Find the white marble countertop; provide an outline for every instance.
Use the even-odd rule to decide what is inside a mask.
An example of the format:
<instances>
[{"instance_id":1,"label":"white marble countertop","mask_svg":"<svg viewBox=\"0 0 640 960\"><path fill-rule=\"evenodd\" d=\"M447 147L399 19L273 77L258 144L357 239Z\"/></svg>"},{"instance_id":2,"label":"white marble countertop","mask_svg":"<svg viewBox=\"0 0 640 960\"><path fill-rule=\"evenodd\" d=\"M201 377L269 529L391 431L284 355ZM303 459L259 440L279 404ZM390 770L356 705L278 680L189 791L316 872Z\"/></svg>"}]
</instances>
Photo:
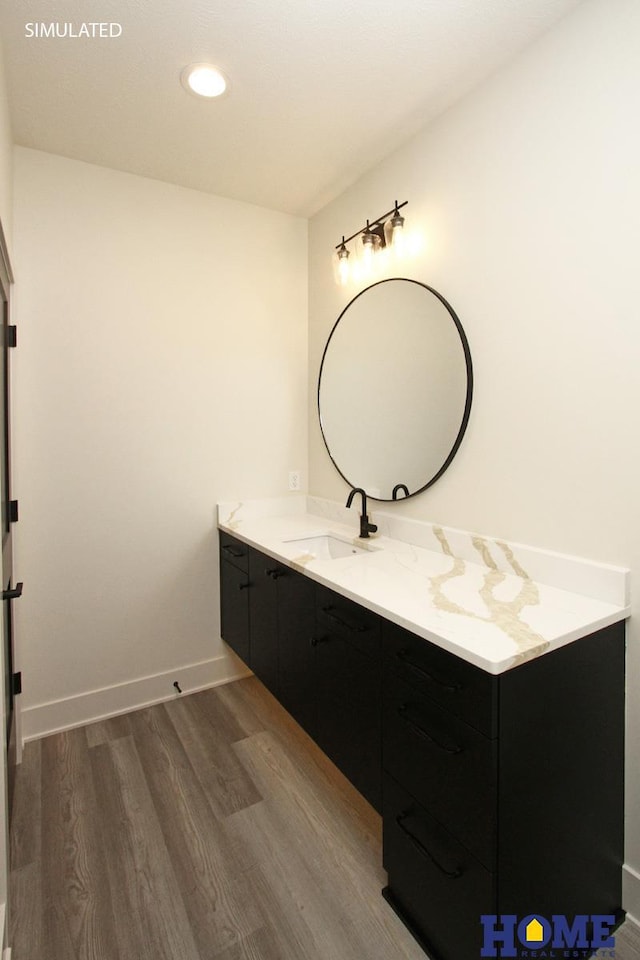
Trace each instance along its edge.
<instances>
[{"instance_id":1,"label":"white marble countertop","mask_svg":"<svg viewBox=\"0 0 640 960\"><path fill-rule=\"evenodd\" d=\"M359 516L357 509L347 511L340 505L300 494L282 498L218 504L218 527L275 559L492 674L498 674L630 616L628 570L425 523L409 521L370 507L370 519L378 524L380 532L368 541L358 538ZM319 559L295 541L327 534L368 549L364 553L337 559Z\"/></svg>"}]
</instances>

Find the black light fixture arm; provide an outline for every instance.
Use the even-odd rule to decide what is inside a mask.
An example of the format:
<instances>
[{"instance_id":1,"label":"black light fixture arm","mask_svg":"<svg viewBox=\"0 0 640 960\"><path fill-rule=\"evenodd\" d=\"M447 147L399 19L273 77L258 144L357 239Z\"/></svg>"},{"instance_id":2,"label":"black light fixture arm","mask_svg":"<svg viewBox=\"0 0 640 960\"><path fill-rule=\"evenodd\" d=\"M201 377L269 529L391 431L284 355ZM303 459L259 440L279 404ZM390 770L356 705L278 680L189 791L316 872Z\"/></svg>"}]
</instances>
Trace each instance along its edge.
<instances>
[{"instance_id":1,"label":"black light fixture arm","mask_svg":"<svg viewBox=\"0 0 640 960\"><path fill-rule=\"evenodd\" d=\"M396 203L392 209L373 221L367 221L366 225L347 238L343 238L340 243L335 245L336 250L340 248L368 230L375 233L379 231L379 228L383 228L388 218L395 214L401 209L407 205L409 201L405 201L400 204Z\"/></svg>"}]
</instances>

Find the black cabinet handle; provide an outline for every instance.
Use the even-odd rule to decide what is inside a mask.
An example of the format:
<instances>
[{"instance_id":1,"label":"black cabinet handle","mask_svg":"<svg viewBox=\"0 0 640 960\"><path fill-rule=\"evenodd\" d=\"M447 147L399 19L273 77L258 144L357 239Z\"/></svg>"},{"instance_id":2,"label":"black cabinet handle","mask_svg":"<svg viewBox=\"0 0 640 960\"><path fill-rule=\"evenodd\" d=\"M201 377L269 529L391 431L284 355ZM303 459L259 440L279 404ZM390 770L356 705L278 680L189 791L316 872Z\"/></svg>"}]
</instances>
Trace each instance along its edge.
<instances>
[{"instance_id":1,"label":"black cabinet handle","mask_svg":"<svg viewBox=\"0 0 640 960\"><path fill-rule=\"evenodd\" d=\"M245 589L248 589L251 585L248 581L247 583L241 584L239 586L239 590L241 591Z\"/></svg>"},{"instance_id":2,"label":"black cabinet handle","mask_svg":"<svg viewBox=\"0 0 640 960\"><path fill-rule=\"evenodd\" d=\"M265 570L265 574L275 580L285 575L285 571L280 568L274 568Z\"/></svg>"},{"instance_id":3,"label":"black cabinet handle","mask_svg":"<svg viewBox=\"0 0 640 960\"><path fill-rule=\"evenodd\" d=\"M243 557L246 553L242 550L229 545L223 545L222 547L223 551L230 555L231 557L235 558L239 558Z\"/></svg>"},{"instance_id":4,"label":"black cabinet handle","mask_svg":"<svg viewBox=\"0 0 640 960\"><path fill-rule=\"evenodd\" d=\"M462 874L462 869L458 867L451 871L444 868L425 846L417 839L405 825L404 822L410 815L409 811L396 816L396 822L398 826L403 832L422 856L429 860L441 873L451 879L458 879Z\"/></svg>"},{"instance_id":5,"label":"black cabinet handle","mask_svg":"<svg viewBox=\"0 0 640 960\"><path fill-rule=\"evenodd\" d=\"M2 600L12 600L20 598L22 596L23 588L23 582L18 582L15 588L2 591Z\"/></svg>"},{"instance_id":6,"label":"black cabinet handle","mask_svg":"<svg viewBox=\"0 0 640 960\"><path fill-rule=\"evenodd\" d=\"M310 638L310 646L315 647L321 643L327 642L327 637L314 637Z\"/></svg>"},{"instance_id":7,"label":"black cabinet handle","mask_svg":"<svg viewBox=\"0 0 640 960\"><path fill-rule=\"evenodd\" d=\"M408 716L408 708L406 704L402 704L397 710L398 714L408 727L419 736L441 750L452 755L460 754L464 749L457 744L450 748L436 739L423 728Z\"/></svg>"},{"instance_id":8,"label":"black cabinet handle","mask_svg":"<svg viewBox=\"0 0 640 960\"><path fill-rule=\"evenodd\" d=\"M333 612L333 606L322 607L322 612L326 614L327 617L342 627L347 629L351 632L365 632L368 626L356 623L352 623L342 618Z\"/></svg>"},{"instance_id":9,"label":"black cabinet handle","mask_svg":"<svg viewBox=\"0 0 640 960\"><path fill-rule=\"evenodd\" d=\"M449 683L441 680L436 677L410 659L406 650L401 650L396 653L396 658L420 676L424 677L433 683L450 692L459 692L461 688L461 684L455 682Z\"/></svg>"}]
</instances>

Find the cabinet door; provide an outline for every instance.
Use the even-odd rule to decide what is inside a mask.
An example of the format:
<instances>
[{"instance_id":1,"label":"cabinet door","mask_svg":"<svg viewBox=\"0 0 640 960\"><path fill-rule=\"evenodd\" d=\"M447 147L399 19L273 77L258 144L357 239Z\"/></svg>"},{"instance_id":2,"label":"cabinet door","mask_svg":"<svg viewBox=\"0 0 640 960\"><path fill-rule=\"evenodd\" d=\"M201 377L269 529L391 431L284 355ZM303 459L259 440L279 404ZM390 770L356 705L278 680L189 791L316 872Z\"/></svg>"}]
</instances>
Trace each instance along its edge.
<instances>
[{"instance_id":1,"label":"cabinet door","mask_svg":"<svg viewBox=\"0 0 640 960\"><path fill-rule=\"evenodd\" d=\"M318 710L317 741L320 746L353 784L377 810L381 812L381 672L380 661L368 656L335 633L323 633L317 637L317 698Z\"/></svg>"},{"instance_id":2,"label":"cabinet door","mask_svg":"<svg viewBox=\"0 0 640 960\"><path fill-rule=\"evenodd\" d=\"M417 689L392 676L386 677L383 719L383 761L385 769L490 870L495 870L496 844L496 810L497 742L482 735L477 730L441 708Z\"/></svg>"},{"instance_id":3,"label":"cabinet door","mask_svg":"<svg viewBox=\"0 0 640 960\"><path fill-rule=\"evenodd\" d=\"M316 737L315 662L315 584L304 576L290 569L277 581L278 591L278 682L280 702L312 737Z\"/></svg>"},{"instance_id":4,"label":"cabinet door","mask_svg":"<svg viewBox=\"0 0 640 960\"><path fill-rule=\"evenodd\" d=\"M383 620L383 647L387 660L385 671L414 686L436 703L475 728L486 736L493 738L497 737L498 680L481 669L392 623Z\"/></svg>"},{"instance_id":5,"label":"cabinet door","mask_svg":"<svg viewBox=\"0 0 640 960\"><path fill-rule=\"evenodd\" d=\"M472 960L479 957L482 945L480 916L496 913L495 878L405 790L386 774L384 784L384 864L389 876L389 885L384 894L431 955L445 960Z\"/></svg>"},{"instance_id":6,"label":"cabinet door","mask_svg":"<svg viewBox=\"0 0 640 960\"><path fill-rule=\"evenodd\" d=\"M227 561L221 555L220 568L221 594L221 634L223 639L241 658L247 664L251 666L249 628L249 609L248 594L249 579L247 573Z\"/></svg>"},{"instance_id":7,"label":"cabinet door","mask_svg":"<svg viewBox=\"0 0 640 960\"><path fill-rule=\"evenodd\" d=\"M287 571L274 560L254 549L249 550L249 577L250 581L249 600L249 619L251 634L251 669L274 695L278 696L278 601L277 580Z\"/></svg>"}]
</instances>

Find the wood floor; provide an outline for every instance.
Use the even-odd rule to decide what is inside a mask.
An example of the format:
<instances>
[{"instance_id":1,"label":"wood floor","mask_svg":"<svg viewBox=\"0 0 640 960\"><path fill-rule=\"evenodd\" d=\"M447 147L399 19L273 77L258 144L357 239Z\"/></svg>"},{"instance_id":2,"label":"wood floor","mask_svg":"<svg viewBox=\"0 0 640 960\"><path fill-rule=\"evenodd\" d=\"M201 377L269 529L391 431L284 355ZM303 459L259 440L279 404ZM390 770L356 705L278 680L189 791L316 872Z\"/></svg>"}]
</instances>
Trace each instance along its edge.
<instances>
[{"instance_id":1,"label":"wood floor","mask_svg":"<svg viewBox=\"0 0 640 960\"><path fill-rule=\"evenodd\" d=\"M251 678L28 744L17 777L11 840L12 852L10 941L13 960L324 960L425 960L421 951L379 894L386 878L381 866L381 824L379 818L255 678Z\"/></svg>"},{"instance_id":2,"label":"wood floor","mask_svg":"<svg viewBox=\"0 0 640 960\"><path fill-rule=\"evenodd\" d=\"M379 894L387 878L381 868L381 824L380 819L254 677L28 744L17 775L11 836L10 939L13 960L425 960L425 956ZM616 960L640 960L640 935L628 922L617 935Z\"/></svg>"}]
</instances>

